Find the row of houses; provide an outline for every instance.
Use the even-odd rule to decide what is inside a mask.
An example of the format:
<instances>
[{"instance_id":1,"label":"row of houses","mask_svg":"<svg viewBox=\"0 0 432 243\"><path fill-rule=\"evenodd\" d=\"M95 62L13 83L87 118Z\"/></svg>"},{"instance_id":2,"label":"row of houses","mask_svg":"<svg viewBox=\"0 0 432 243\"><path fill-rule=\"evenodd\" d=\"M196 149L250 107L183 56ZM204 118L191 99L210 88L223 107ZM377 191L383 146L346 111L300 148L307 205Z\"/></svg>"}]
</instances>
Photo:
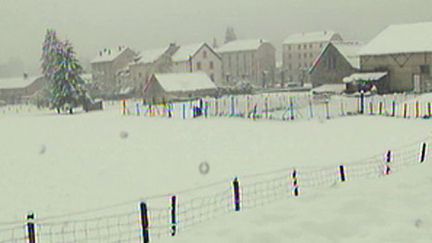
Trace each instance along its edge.
<instances>
[{"instance_id":1,"label":"row of houses","mask_svg":"<svg viewBox=\"0 0 432 243\"><path fill-rule=\"evenodd\" d=\"M143 91L154 73L206 73L210 79L218 86L234 85L239 82L244 81L257 85L274 80L276 67L275 60L275 56L276 50L270 42L260 39L254 39L252 40L236 40L228 43L218 48L215 48L206 43L200 43L185 45L179 45L172 43L166 47L140 51L135 51L130 48L121 46L116 49L105 49L99 52L97 57L91 61L93 81L98 84L102 92L109 93L121 93L127 87L129 91L134 91L138 94Z\"/></svg>"}]
</instances>

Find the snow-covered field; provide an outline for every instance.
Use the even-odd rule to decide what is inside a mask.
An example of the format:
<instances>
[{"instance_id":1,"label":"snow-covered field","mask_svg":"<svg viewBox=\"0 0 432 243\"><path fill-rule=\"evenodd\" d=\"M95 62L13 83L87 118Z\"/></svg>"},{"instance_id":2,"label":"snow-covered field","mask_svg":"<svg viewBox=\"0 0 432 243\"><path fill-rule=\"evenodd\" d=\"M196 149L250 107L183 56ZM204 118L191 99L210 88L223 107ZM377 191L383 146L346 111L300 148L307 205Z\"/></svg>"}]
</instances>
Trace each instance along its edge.
<instances>
[{"instance_id":1,"label":"snow-covered field","mask_svg":"<svg viewBox=\"0 0 432 243\"><path fill-rule=\"evenodd\" d=\"M177 195L181 207L182 201L200 195L212 197L221 191L228 204L222 211L229 211L231 181L237 176L241 183L254 182L260 173L276 171L289 175L294 168L313 170L364 161L374 155L384 158L384 153L390 149L395 151L408 145L409 149L420 150L420 143L428 140L432 126L429 120L408 120L374 116L357 116L328 120L306 120L299 122L284 122L268 120L255 121L236 118L220 118L184 120L137 116L120 116L120 106L113 105L107 112L81 113L71 116L32 110L28 112L6 112L0 116L1 145L2 151L0 185L2 189L0 223L0 242L13 242L6 239L17 239L24 234L23 225L26 214L31 210L36 214L40 242L139 242L140 233L138 205L140 201L147 201L152 219L164 220L171 195ZM150 230L151 239L162 242L401 242L429 242L432 237L432 212L430 208L432 181L430 159L423 164L398 171L390 176L349 181L345 184L334 184L302 193L297 199L290 196L290 188L286 188L287 194L260 205L247 206L240 212L218 214L203 221L183 228L181 218L178 223L179 234L172 238L152 235L155 231L162 236L169 234L169 228ZM104 237L82 240L80 231L86 220L90 220ZM123 226L123 220L137 227L127 232L127 238L118 237L115 232ZM208 174L199 173L199 165L204 162L211 166ZM152 215L152 208L163 211L160 216ZM203 215L191 215L190 221L198 220ZM117 214L109 219L103 217Z\"/></svg>"}]
</instances>

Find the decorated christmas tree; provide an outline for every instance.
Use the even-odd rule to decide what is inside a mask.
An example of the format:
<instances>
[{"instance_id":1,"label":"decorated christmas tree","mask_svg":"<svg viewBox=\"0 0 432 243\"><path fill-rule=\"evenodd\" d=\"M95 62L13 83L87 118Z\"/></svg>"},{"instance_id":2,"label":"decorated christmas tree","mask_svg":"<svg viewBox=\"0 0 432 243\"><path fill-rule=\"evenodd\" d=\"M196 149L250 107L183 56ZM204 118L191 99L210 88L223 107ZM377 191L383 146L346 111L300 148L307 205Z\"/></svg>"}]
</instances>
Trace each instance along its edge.
<instances>
[{"instance_id":1,"label":"decorated christmas tree","mask_svg":"<svg viewBox=\"0 0 432 243\"><path fill-rule=\"evenodd\" d=\"M84 82L80 75L82 74L83 70L77 59L72 46L68 41L59 41L56 35L56 32L52 30L48 30L46 36L43 47L42 62L42 70L45 77L48 81L50 85L50 91L51 95L50 102L51 108L56 109L59 114L63 110L67 110L71 114L73 113L73 109L83 103L86 98L86 93L83 87Z\"/></svg>"}]
</instances>

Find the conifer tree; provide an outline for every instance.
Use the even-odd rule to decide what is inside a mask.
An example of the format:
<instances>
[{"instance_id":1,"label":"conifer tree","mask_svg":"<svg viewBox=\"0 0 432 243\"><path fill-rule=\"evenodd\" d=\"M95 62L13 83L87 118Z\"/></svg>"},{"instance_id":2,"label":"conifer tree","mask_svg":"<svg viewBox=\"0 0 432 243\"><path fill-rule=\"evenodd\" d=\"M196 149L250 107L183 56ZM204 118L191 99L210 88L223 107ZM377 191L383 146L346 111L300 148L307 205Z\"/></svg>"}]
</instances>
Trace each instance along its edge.
<instances>
[{"instance_id":1,"label":"conifer tree","mask_svg":"<svg viewBox=\"0 0 432 243\"><path fill-rule=\"evenodd\" d=\"M74 108L83 103L86 98L86 92L83 87L84 82L81 76L83 69L79 63L72 46L68 41L59 41L54 30L48 30L45 41L44 40L42 59L42 71L50 86L50 91L51 95L50 102L51 108L56 109L59 114L61 110L68 110L71 115Z\"/></svg>"}]
</instances>

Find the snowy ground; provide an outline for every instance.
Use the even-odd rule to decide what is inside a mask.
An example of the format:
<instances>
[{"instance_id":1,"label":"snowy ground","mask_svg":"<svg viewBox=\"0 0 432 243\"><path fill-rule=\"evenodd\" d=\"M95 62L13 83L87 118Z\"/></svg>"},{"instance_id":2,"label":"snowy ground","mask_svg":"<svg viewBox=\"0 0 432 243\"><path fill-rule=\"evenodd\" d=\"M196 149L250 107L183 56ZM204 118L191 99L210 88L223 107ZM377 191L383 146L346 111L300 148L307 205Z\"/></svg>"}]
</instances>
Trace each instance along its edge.
<instances>
[{"instance_id":1,"label":"snowy ground","mask_svg":"<svg viewBox=\"0 0 432 243\"><path fill-rule=\"evenodd\" d=\"M431 133L432 125L428 120L407 120L382 117L347 117L330 120L315 120L291 122L245 120L240 118L221 118L186 120L129 116L121 116L118 108L106 111L70 116L41 112L8 114L0 116L0 124L2 156L0 183L2 190L0 222L21 221L29 210L35 211L37 218L46 219L58 215L68 215L54 218L59 221L65 221L77 217L74 213L86 211L86 218L99 213L92 209L104 208L104 213L117 212L135 212L139 201L154 195L187 194L178 192L217 182L225 183L228 189L233 178L286 168L318 168L361 160L407 144L416 143ZM425 242L432 237L432 211L428 209L432 180L429 163L406 170L386 178L356 181L308 194L295 199L282 199L258 208L252 208L239 213L233 213L198 224L172 239L162 238L157 240L171 242L284 242L288 240L296 242ZM210 172L206 175L199 174L198 166L203 162L210 164Z\"/></svg>"}]
</instances>

